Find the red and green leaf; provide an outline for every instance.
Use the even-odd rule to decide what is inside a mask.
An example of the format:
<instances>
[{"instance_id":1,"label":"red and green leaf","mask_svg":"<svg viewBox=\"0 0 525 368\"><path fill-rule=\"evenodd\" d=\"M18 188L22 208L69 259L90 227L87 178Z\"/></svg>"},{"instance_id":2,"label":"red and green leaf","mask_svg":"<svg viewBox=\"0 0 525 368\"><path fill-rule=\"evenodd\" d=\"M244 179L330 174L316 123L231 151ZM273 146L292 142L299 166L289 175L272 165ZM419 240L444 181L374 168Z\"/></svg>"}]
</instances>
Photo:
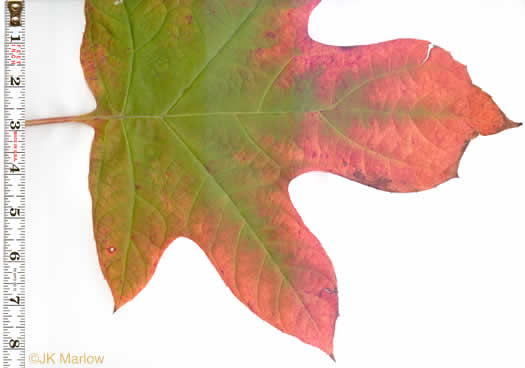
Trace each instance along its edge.
<instances>
[{"instance_id":1,"label":"red and green leaf","mask_svg":"<svg viewBox=\"0 0 525 368\"><path fill-rule=\"evenodd\" d=\"M116 310L134 297L148 283L164 250L174 239L183 236L194 240L204 251L234 295L262 319L333 356L333 334L338 311L337 283L333 266L318 240L306 227L289 199L288 183L301 173L316 170L334 173L381 190L403 192L426 190L457 176L458 163L469 141L478 135L489 135L517 126L504 115L487 94L473 84L464 66L453 59L449 53L424 41L405 39L358 47L338 47L323 45L308 38L308 17L319 0L126 0L122 3L111 0L86 0L86 28L80 54L84 73L97 102L96 111L79 117L36 121L32 124L72 120L89 124L96 130L91 152L89 184L93 205L93 223L100 263L113 294Z\"/></svg>"}]
</instances>

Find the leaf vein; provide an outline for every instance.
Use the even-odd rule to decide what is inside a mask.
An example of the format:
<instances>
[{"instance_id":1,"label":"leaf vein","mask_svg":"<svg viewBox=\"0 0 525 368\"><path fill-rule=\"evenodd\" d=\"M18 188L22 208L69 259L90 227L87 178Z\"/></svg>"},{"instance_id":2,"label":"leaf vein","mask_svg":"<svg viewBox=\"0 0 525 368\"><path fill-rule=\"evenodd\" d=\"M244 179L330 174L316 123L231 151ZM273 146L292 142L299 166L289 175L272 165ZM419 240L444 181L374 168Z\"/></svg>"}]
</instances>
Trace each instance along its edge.
<instances>
[{"instance_id":1,"label":"leaf vein","mask_svg":"<svg viewBox=\"0 0 525 368\"><path fill-rule=\"evenodd\" d=\"M386 156L381 153L366 147L360 144L353 140L342 132L336 126L332 124L326 116L321 111L319 114L326 124L330 126L335 132L352 145L355 146L361 150L370 154L376 155L384 159L389 160L396 162L405 166L409 166L408 163Z\"/></svg>"},{"instance_id":2,"label":"leaf vein","mask_svg":"<svg viewBox=\"0 0 525 368\"><path fill-rule=\"evenodd\" d=\"M267 95L275 83L286 68L292 61L295 57L295 55L293 55L284 65L278 72L268 86L263 94L259 104L258 107L257 111L261 111L262 106L263 106L266 99Z\"/></svg>"},{"instance_id":3,"label":"leaf vein","mask_svg":"<svg viewBox=\"0 0 525 368\"><path fill-rule=\"evenodd\" d=\"M247 137L252 144L261 152L275 164L279 169L279 171L281 170L281 166L273 157L269 155L269 153L265 150L256 142L242 122L239 118L237 114L234 114L235 117L238 123L238 124L244 132Z\"/></svg>"},{"instance_id":4,"label":"leaf vein","mask_svg":"<svg viewBox=\"0 0 525 368\"><path fill-rule=\"evenodd\" d=\"M160 243L160 247L163 247L165 241L167 237L168 226L167 221L165 217L161 211L151 202L143 197L137 193L136 192L135 196L151 207L159 214L163 223L165 229L162 242Z\"/></svg>"},{"instance_id":5,"label":"leaf vein","mask_svg":"<svg viewBox=\"0 0 525 368\"><path fill-rule=\"evenodd\" d=\"M162 30L165 25L170 13L173 11L171 10L172 11L167 11L160 26L153 36L134 51L137 53L149 44L160 34Z\"/></svg>"},{"instance_id":6,"label":"leaf vein","mask_svg":"<svg viewBox=\"0 0 525 368\"><path fill-rule=\"evenodd\" d=\"M240 24L236 28L230 36L201 69L192 79L190 83L183 90L179 97L175 98L175 99L165 111L163 115L167 114L170 110L178 104L181 99L185 96L187 92L195 82L209 66L227 45L231 42L234 37L248 20L249 20L259 6L263 1L259 1L247 15Z\"/></svg>"},{"instance_id":7,"label":"leaf vein","mask_svg":"<svg viewBox=\"0 0 525 368\"><path fill-rule=\"evenodd\" d=\"M131 186L133 194L133 199L130 214L130 224L128 232L128 238L126 242L126 249L124 255L123 267L122 274L123 275L122 280L119 298L122 298L123 291L125 282L127 277L127 273L129 257L129 253L131 240L131 234L133 230L135 217L136 201L136 179L134 169L132 152L131 147L125 126L124 121L122 121L121 124L126 145L129 161L129 170L131 174L132 181Z\"/></svg>"},{"instance_id":8,"label":"leaf vein","mask_svg":"<svg viewBox=\"0 0 525 368\"><path fill-rule=\"evenodd\" d=\"M125 113L127 106L133 78L134 71L135 57L136 54L135 49L134 31L133 30L131 20L131 16L127 8L125 1L124 0L123 4L127 17L130 39L131 55L128 73L128 82L123 101L121 114L123 115Z\"/></svg>"},{"instance_id":9,"label":"leaf vein","mask_svg":"<svg viewBox=\"0 0 525 368\"><path fill-rule=\"evenodd\" d=\"M241 295L240 290L238 287L237 275L238 263L237 254L238 256L238 249L240 245L240 240L243 232L246 226L245 220L239 231L237 237L233 252L233 285L239 294L240 297Z\"/></svg>"},{"instance_id":10,"label":"leaf vein","mask_svg":"<svg viewBox=\"0 0 525 368\"><path fill-rule=\"evenodd\" d=\"M208 180L208 176L202 183L199 187L196 193L193 202L192 200L192 204L190 207L186 220L186 229L189 225L190 219L194 210L196 204L200 195L206 184Z\"/></svg>"},{"instance_id":11,"label":"leaf vein","mask_svg":"<svg viewBox=\"0 0 525 368\"><path fill-rule=\"evenodd\" d=\"M259 268L256 280L256 293L255 291L256 304L257 310L259 310L262 314L262 310L260 309L259 300L259 287L261 280L262 273L264 265L268 256L268 255L266 252L261 262L261 264Z\"/></svg>"}]
</instances>

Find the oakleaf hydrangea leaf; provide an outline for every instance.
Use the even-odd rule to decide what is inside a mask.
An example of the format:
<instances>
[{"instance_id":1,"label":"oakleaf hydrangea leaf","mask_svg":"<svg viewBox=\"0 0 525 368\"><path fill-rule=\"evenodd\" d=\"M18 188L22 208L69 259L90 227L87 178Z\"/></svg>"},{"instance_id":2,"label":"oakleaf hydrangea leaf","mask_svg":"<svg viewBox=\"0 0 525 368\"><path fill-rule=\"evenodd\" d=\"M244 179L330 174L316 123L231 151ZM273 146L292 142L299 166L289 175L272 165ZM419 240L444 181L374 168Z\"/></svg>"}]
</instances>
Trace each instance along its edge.
<instances>
[{"instance_id":1,"label":"oakleaf hydrangea leaf","mask_svg":"<svg viewBox=\"0 0 525 368\"><path fill-rule=\"evenodd\" d=\"M469 141L478 135L490 135L518 125L507 118L487 94L473 84L465 67L439 46L429 50L429 41L403 39L360 47L338 47L319 44L308 36L308 18L319 0L85 0L86 26L81 49L81 60L87 82L96 99L97 109L89 114L71 118L36 121L32 124L77 120L90 125L96 130L91 152L89 186L92 198L93 224L100 265L113 294L116 310L132 299L148 284L166 247L177 237L191 238L202 248L234 295L261 318L281 330L319 348L333 357L333 338L338 309L337 282L332 263L314 235L309 231L289 199L288 184L298 175L312 170L331 172L384 191L407 192L426 190L457 176L458 163Z\"/></svg>"}]
</instances>

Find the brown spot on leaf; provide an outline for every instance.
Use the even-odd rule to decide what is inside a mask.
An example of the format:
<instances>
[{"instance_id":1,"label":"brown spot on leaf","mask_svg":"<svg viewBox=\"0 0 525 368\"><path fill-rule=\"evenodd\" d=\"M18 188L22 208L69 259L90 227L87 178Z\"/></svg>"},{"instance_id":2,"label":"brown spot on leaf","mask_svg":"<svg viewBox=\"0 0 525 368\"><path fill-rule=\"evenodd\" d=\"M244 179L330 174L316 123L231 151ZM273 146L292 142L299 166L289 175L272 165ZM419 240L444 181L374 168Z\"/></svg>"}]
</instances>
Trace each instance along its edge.
<instances>
[{"instance_id":1,"label":"brown spot on leaf","mask_svg":"<svg viewBox=\"0 0 525 368\"><path fill-rule=\"evenodd\" d=\"M356 170L352 175L356 180L361 181L365 181L366 179L366 178L360 170Z\"/></svg>"},{"instance_id":2,"label":"brown spot on leaf","mask_svg":"<svg viewBox=\"0 0 525 368\"><path fill-rule=\"evenodd\" d=\"M379 177L370 184L372 187L384 190L388 190L388 186L392 181L391 179L384 177Z\"/></svg>"},{"instance_id":3,"label":"brown spot on leaf","mask_svg":"<svg viewBox=\"0 0 525 368\"><path fill-rule=\"evenodd\" d=\"M338 289L336 288L331 289L329 288L322 288L318 294L319 298L320 296L321 298L323 293L332 294L338 294Z\"/></svg>"}]
</instances>

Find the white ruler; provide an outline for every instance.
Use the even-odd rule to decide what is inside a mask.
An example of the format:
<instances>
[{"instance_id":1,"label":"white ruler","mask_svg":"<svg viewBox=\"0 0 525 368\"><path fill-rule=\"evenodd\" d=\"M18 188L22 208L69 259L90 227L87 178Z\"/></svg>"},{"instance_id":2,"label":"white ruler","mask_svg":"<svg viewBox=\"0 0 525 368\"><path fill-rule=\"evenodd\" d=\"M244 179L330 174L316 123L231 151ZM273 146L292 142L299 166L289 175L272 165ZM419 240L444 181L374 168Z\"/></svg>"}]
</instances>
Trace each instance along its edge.
<instances>
[{"instance_id":1,"label":"white ruler","mask_svg":"<svg viewBox=\"0 0 525 368\"><path fill-rule=\"evenodd\" d=\"M25 120L25 91L26 85L25 74L25 12L24 1L6 0L4 4L5 17L4 62L5 66L4 87L4 228L3 255L3 330L2 343L4 368L25 367L25 348L26 344L25 327L25 309L26 305L25 288L26 234L25 229L26 187Z\"/></svg>"}]
</instances>

